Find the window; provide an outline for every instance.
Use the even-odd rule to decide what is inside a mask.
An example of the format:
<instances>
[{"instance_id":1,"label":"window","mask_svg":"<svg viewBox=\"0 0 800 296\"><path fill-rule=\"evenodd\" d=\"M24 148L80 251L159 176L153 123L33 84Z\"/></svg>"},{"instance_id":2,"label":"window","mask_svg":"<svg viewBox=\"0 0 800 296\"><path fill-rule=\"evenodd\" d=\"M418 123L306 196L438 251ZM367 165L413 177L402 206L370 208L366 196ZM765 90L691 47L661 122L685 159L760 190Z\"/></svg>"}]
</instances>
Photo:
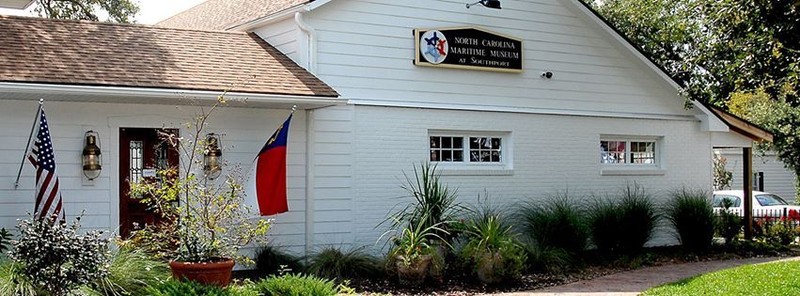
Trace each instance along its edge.
<instances>
[{"instance_id":1,"label":"window","mask_svg":"<svg viewBox=\"0 0 800 296\"><path fill-rule=\"evenodd\" d=\"M758 203L762 206L777 206L788 205L788 203L780 197L776 195L772 194L759 194L761 195L756 195L755 197Z\"/></svg>"},{"instance_id":2,"label":"window","mask_svg":"<svg viewBox=\"0 0 800 296\"><path fill-rule=\"evenodd\" d=\"M657 142L655 139L651 140L620 140L616 139L612 140L601 139L600 144L600 163L605 164L652 165L658 165Z\"/></svg>"},{"instance_id":3,"label":"window","mask_svg":"<svg viewBox=\"0 0 800 296\"><path fill-rule=\"evenodd\" d=\"M469 163L477 163L500 164L504 162L504 139L500 136L476 135L432 135L429 137L430 143L430 162Z\"/></svg>"},{"instance_id":4,"label":"window","mask_svg":"<svg viewBox=\"0 0 800 296\"><path fill-rule=\"evenodd\" d=\"M430 161L439 162L464 162L463 152L464 153L463 137L441 136L430 136Z\"/></svg>"},{"instance_id":5,"label":"window","mask_svg":"<svg viewBox=\"0 0 800 296\"><path fill-rule=\"evenodd\" d=\"M143 154L143 141L130 141L130 154L129 165L130 169L129 176L129 181L131 184L138 183L143 179L143 171L144 167Z\"/></svg>"},{"instance_id":6,"label":"window","mask_svg":"<svg viewBox=\"0 0 800 296\"><path fill-rule=\"evenodd\" d=\"M741 199L735 196L731 195L713 195L712 206L720 208L724 207L723 201L728 199L731 203L731 207L735 208L741 206Z\"/></svg>"}]
</instances>

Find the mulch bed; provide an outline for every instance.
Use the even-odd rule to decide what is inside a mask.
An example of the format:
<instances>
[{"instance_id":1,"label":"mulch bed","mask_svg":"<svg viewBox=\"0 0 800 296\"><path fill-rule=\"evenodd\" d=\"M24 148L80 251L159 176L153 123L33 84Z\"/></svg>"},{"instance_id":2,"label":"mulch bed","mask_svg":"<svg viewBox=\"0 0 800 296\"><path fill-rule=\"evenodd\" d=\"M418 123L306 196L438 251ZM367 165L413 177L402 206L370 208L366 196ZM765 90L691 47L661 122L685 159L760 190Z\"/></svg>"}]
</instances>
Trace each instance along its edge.
<instances>
[{"instance_id":1,"label":"mulch bed","mask_svg":"<svg viewBox=\"0 0 800 296\"><path fill-rule=\"evenodd\" d=\"M477 280L463 276L451 277L440 283L431 280L421 287L409 287L399 286L396 279L390 279L354 280L348 285L362 295L451 295L456 296L532 290L569 283L582 280L594 278L618 272L625 269L597 267L592 266L574 272L559 274L537 273L524 275L518 281L494 285L484 285Z\"/></svg>"},{"instance_id":2,"label":"mulch bed","mask_svg":"<svg viewBox=\"0 0 800 296\"><path fill-rule=\"evenodd\" d=\"M440 283L429 279L426 284L419 287L410 287L400 286L395 277L372 279L351 280L348 286L355 289L359 294L368 295L473 295L479 294L535 290L552 286L561 285L583 280L588 280L619 272L645 267L703 261L708 261L755 257L790 256L800 255L800 250L764 251L717 248L706 254L698 255L687 255L675 247L661 247L648 249L647 253L631 259L620 259L610 262L599 262L587 260L581 263L582 267L565 272L557 273L530 273L523 276L517 281L491 286L480 283L477 279L452 271L447 272L447 278ZM595 254L589 254L584 258L601 258Z\"/></svg>"}]
</instances>

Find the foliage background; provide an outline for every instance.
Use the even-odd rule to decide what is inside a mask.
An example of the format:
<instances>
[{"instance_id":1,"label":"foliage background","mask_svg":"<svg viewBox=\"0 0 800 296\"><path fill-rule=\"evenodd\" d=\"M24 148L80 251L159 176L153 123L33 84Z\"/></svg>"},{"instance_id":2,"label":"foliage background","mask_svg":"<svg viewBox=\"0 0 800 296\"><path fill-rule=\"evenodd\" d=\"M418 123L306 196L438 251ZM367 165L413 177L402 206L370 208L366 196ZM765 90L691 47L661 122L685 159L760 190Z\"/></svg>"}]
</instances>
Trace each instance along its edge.
<instances>
[{"instance_id":1,"label":"foliage background","mask_svg":"<svg viewBox=\"0 0 800 296\"><path fill-rule=\"evenodd\" d=\"M800 119L798 87L800 83L800 2L793 0L583 0L589 2L597 11L685 87L687 98L717 105L772 132L776 138L771 145L761 145L762 150L772 149L790 170L800 176Z\"/></svg>"}]
</instances>

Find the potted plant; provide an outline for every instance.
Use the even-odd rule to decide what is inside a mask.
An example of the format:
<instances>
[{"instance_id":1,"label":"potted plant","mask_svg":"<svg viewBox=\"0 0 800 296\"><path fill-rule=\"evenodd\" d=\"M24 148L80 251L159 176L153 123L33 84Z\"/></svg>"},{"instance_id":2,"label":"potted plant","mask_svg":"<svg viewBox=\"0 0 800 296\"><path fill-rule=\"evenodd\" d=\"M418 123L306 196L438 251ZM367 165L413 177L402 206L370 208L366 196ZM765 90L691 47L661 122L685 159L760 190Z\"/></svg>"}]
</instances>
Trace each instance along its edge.
<instances>
[{"instance_id":1,"label":"potted plant","mask_svg":"<svg viewBox=\"0 0 800 296\"><path fill-rule=\"evenodd\" d=\"M413 169L413 175L409 175L404 172L406 183L401 186L413 199L398 211L389 215L381 224L391 222L391 229L406 229L397 231L402 233L407 229L410 235L417 231L422 231L426 239L425 243L433 250L431 254L433 259L428 269L431 277L439 281L443 281L445 263L444 258L446 258L450 250L450 242L456 234L453 228L455 219L464 209L457 201L456 191L449 188L444 182L440 181L440 176L436 170L436 166L428 163L423 163Z\"/></svg>"},{"instance_id":2,"label":"potted plant","mask_svg":"<svg viewBox=\"0 0 800 296\"><path fill-rule=\"evenodd\" d=\"M463 260L473 267L475 275L482 283L493 284L517 277L522 273L526 259L525 251L516 239L511 227L503 224L498 214L491 211L487 211L465 222L463 235L468 241L461 251L460 255Z\"/></svg>"},{"instance_id":3,"label":"potted plant","mask_svg":"<svg viewBox=\"0 0 800 296\"><path fill-rule=\"evenodd\" d=\"M168 168L157 172L158 179L153 182L144 182L131 185L131 196L140 196L140 199L176 225L177 247L170 263L174 278L192 280L204 283L225 286L230 282L232 269L236 261L245 264L253 263L250 258L239 255L238 251L243 246L256 241L264 241L270 226L269 221L261 219L251 220L251 208L244 203L244 191L240 181L241 177L236 169L230 170L218 178L213 178L205 174L202 169L204 150L208 148L203 132L208 119L215 109L226 103L223 95L219 96L217 102L207 109L201 108L201 112L185 126L192 131L188 137L181 137L167 132L162 135L165 141L171 148L179 151L182 157L180 168Z\"/></svg>"},{"instance_id":4,"label":"potted plant","mask_svg":"<svg viewBox=\"0 0 800 296\"><path fill-rule=\"evenodd\" d=\"M437 256L436 249L432 243L434 241L442 241L439 233L449 234L439 226L443 223L438 223L430 226L426 226L422 223L415 224L408 224L400 230L400 235L393 238L395 246L390 252L390 260L394 260L399 282L403 285L418 285L423 283L429 272L432 260Z\"/></svg>"}]
</instances>

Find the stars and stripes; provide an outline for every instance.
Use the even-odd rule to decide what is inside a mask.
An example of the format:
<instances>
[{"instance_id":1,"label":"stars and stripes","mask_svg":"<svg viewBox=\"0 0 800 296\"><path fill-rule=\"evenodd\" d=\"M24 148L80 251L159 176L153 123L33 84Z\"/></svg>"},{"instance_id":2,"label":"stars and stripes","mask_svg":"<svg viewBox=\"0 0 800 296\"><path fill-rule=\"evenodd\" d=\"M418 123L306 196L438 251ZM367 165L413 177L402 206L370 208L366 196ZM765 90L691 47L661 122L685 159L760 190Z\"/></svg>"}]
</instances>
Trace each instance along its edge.
<instances>
[{"instance_id":1,"label":"stars and stripes","mask_svg":"<svg viewBox=\"0 0 800 296\"><path fill-rule=\"evenodd\" d=\"M34 216L36 219L45 218L54 218L59 217L64 218L63 206L61 193L59 187L59 180L56 171L56 167L54 154L51 137L44 109L40 109L38 121L38 130L33 147L28 155L28 159L33 165L36 170L35 207Z\"/></svg>"}]
</instances>

